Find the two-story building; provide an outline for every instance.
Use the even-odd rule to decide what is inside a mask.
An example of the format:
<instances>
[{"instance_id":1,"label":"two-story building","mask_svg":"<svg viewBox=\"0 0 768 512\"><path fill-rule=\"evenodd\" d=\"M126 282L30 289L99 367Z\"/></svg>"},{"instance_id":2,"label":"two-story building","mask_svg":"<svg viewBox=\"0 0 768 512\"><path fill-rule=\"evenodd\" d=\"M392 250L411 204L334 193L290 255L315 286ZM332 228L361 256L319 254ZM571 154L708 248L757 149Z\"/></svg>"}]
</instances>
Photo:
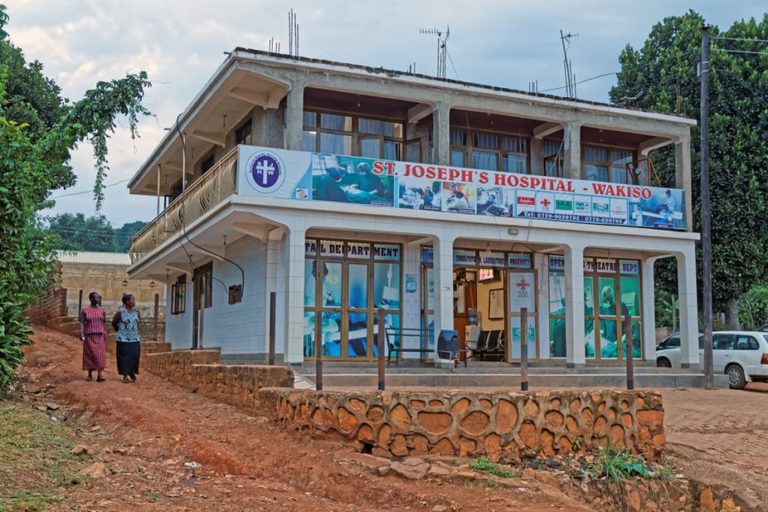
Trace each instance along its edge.
<instances>
[{"instance_id":1,"label":"two-story building","mask_svg":"<svg viewBox=\"0 0 768 512\"><path fill-rule=\"evenodd\" d=\"M444 329L458 329L463 342L480 343L484 357L513 361L520 357L521 309L527 309L528 351L532 359L560 361L567 366L622 359L627 349L623 318L631 317L633 356L655 360L654 261L666 257L677 258L684 363L698 364L695 247L698 236L691 228L690 129L696 122L686 118L389 70L236 48L226 59L128 184L132 193L157 196L158 217L133 239L131 276L167 283L167 338L175 348L220 347L223 354L265 355L268 350L270 315L276 319L276 351L289 363L311 361L319 349L327 359L371 361L381 309L393 343L413 348L434 346L435 335ZM654 150L674 144L676 180L674 187L660 187L650 162Z\"/></svg>"}]
</instances>

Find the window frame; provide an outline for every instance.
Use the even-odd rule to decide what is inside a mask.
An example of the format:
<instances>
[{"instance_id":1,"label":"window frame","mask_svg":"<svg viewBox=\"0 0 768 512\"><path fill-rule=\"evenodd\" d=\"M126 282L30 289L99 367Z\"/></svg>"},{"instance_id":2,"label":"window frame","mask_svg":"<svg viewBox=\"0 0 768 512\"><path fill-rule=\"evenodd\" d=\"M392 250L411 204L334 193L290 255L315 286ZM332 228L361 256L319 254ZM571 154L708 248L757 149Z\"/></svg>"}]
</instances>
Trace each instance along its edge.
<instances>
[{"instance_id":1,"label":"window frame","mask_svg":"<svg viewBox=\"0 0 768 512\"><path fill-rule=\"evenodd\" d=\"M623 184L633 184L632 177L628 175L626 168L626 164L624 164L624 176L626 181L613 181L612 176L612 169L619 167L615 163L622 159L614 159L614 153L622 152L631 154L631 162L637 161L637 150L627 147L602 145L598 144L582 144L581 149L581 173L584 180ZM591 179L586 177L586 169L587 165L592 165L596 167L605 167L607 174L606 179ZM605 150L607 153L607 160L601 160L587 159L587 153L589 149Z\"/></svg>"},{"instance_id":2,"label":"window frame","mask_svg":"<svg viewBox=\"0 0 768 512\"><path fill-rule=\"evenodd\" d=\"M303 111L302 126L302 134L310 132L314 135L314 148L303 147L304 150L319 153L321 152L321 135L325 134L345 136L350 137L350 156L355 156L369 158L384 158L384 147L387 142L394 143L396 147L396 156L389 160L403 160L406 142L406 130L407 120L399 118L391 118L383 116L370 115L325 109L308 108ZM361 132L359 127L361 119L393 123L400 126L401 137L372 134ZM325 128L321 126L321 116L324 114L341 116L350 118L350 130L342 129ZM362 156L362 141L378 140L379 146L378 156ZM311 126L306 124L307 114L313 114L315 123Z\"/></svg>"},{"instance_id":3,"label":"window frame","mask_svg":"<svg viewBox=\"0 0 768 512\"><path fill-rule=\"evenodd\" d=\"M186 274L182 274L177 278L176 282L171 285L171 314L174 315L185 313L186 305L186 288L187 284L186 279Z\"/></svg>"},{"instance_id":4,"label":"window frame","mask_svg":"<svg viewBox=\"0 0 768 512\"><path fill-rule=\"evenodd\" d=\"M495 131L491 130L476 130L469 127L463 127L451 126L449 137L451 160L451 165L459 167L483 169L492 172L523 174L531 174L531 151L530 136L523 133ZM496 159L496 169L487 169L474 166L473 155L474 151L488 153L495 153ZM525 160L525 172L520 173L509 170L504 170L504 165L507 155L522 156ZM483 147L476 144L477 137L483 135L490 135L497 138L496 148ZM504 137L512 139L518 139L525 147L525 152L516 151L509 149L504 149ZM453 160L454 152L462 154L462 165L455 164ZM454 137L458 132L462 134L461 139L463 144L453 143Z\"/></svg>"}]
</instances>

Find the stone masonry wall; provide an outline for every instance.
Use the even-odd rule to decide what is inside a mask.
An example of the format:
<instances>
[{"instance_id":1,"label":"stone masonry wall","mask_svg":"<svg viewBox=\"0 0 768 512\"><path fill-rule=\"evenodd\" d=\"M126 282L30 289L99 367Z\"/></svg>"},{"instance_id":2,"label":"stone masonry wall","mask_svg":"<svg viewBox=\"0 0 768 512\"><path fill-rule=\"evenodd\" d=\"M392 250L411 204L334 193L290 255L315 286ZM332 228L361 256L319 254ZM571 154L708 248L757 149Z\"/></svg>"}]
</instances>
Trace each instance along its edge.
<instances>
[{"instance_id":1,"label":"stone masonry wall","mask_svg":"<svg viewBox=\"0 0 768 512\"><path fill-rule=\"evenodd\" d=\"M520 393L455 391L381 392L321 392L271 389L261 391L266 403L273 403L275 415L284 425L298 429L307 429L316 434L328 434L355 442L359 451L370 451L374 455L389 457L419 456L429 454L468 457L486 456L495 461L516 462L523 458L533 458L589 451L599 446L612 446L642 454L649 460L656 460L664 448L663 411L661 395L655 392L583 391L558 391L524 394Z\"/></svg>"},{"instance_id":2,"label":"stone masonry wall","mask_svg":"<svg viewBox=\"0 0 768 512\"><path fill-rule=\"evenodd\" d=\"M146 369L175 383L194 390L201 394L243 409L254 411L259 409L263 404L259 391L263 388L292 388L294 380L292 371L288 367L282 366L250 365L219 365L220 352L213 350L196 350L194 351L178 351L148 354L144 359Z\"/></svg>"}]
</instances>

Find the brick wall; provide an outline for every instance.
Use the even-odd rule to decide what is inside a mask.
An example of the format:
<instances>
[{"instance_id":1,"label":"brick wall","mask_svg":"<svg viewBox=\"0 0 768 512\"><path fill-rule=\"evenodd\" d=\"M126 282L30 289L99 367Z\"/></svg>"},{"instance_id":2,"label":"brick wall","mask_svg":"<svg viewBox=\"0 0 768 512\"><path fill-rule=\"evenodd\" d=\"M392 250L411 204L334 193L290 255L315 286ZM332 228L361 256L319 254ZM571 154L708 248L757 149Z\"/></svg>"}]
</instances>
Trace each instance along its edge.
<instances>
[{"instance_id":1,"label":"brick wall","mask_svg":"<svg viewBox=\"0 0 768 512\"><path fill-rule=\"evenodd\" d=\"M642 454L649 460L656 460L664 448L663 411L661 394L655 392L583 391L556 391L527 394L517 393L488 393L464 391L384 392L320 392L270 389L260 392L274 407L274 415L287 426L353 441L361 452L366 444L374 455L390 457L418 456L429 454L469 457L486 456L495 461L516 462L523 458L540 458L577 452L588 452L599 446L612 446Z\"/></svg>"},{"instance_id":2,"label":"brick wall","mask_svg":"<svg viewBox=\"0 0 768 512\"><path fill-rule=\"evenodd\" d=\"M144 359L144 367L149 371L180 385L194 390L201 394L243 409L251 411L261 410L263 403L259 391L263 388L292 388L294 380L292 371L288 367L282 366L247 365L219 365L220 351L208 350L196 350L194 351L179 351L148 354Z\"/></svg>"},{"instance_id":3,"label":"brick wall","mask_svg":"<svg viewBox=\"0 0 768 512\"><path fill-rule=\"evenodd\" d=\"M49 286L46 295L40 298L35 306L28 311L28 315L32 323L48 326L54 326L59 322L62 317L66 317L67 313L67 289L56 286Z\"/></svg>"}]
</instances>

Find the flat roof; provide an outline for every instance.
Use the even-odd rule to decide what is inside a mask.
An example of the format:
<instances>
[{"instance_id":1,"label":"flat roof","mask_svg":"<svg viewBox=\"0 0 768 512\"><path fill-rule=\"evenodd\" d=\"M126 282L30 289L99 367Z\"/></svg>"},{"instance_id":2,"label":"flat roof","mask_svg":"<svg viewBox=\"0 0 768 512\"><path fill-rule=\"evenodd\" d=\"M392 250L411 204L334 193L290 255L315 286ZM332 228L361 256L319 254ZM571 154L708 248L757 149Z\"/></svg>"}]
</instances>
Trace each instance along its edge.
<instances>
[{"instance_id":1,"label":"flat roof","mask_svg":"<svg viewBox=\"0 0 768 512\"><path fill-rule=\"evenodd\" d=\"M127 267L130 263L130 255L126 253L97 252L91 251L57 251L57 258L60 263L83 264L108 265L122 265Z\"/></svg>"}]
</instances>

